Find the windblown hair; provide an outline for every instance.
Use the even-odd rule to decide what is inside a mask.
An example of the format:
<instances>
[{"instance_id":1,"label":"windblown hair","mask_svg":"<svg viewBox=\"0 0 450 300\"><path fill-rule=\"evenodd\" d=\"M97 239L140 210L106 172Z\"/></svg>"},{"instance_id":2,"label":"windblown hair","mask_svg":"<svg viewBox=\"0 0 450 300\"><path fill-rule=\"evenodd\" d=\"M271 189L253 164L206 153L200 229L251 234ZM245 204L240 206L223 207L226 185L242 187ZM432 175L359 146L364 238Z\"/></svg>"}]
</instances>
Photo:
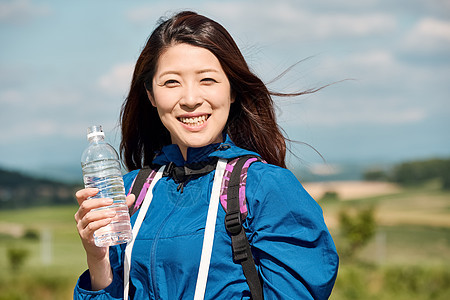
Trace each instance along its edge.
<instances>
[{"instance_id":1,"label":"windblown hair","mask_svg":"<svg viewBox=\"0 0 450 300\"><path fill-rule=\"evenodd\" d=\"M155 153L166 145L171 144L170 134L161 122L156 108L152 106L146 93L146 88L153 95L151 83L157 68L158 58L170 47L177 44L183 43L207 49L216 56L229 80L232 94L235 100L231 107L229 116L224 130L237 146L259 153L263 159L272 164L285 167L286 145L286 140L279 127L276 120L272 95L281 96L299 95L303 93L290 94L271 93L263 82L254 74L250 70L242 54L231 36L223 26L208 18L193 12L184 11L163 22L153 31L137 61L131 83L130 91L122 107L121 116L122 140L120 146L120 151L125 164L129 170L138 169L145 165L150 165Z\"/></svg>"}]
</instances>

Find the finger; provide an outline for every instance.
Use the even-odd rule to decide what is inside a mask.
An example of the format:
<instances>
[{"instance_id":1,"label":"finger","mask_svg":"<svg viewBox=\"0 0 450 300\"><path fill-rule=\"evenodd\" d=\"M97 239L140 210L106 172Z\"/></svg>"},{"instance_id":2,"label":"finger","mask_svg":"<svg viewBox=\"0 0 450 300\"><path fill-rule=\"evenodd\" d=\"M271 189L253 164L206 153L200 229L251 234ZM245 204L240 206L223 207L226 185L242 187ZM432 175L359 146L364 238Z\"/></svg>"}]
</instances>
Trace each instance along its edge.
<instances>
[{"instance_id":1,"label":"finger","mask_svg":"<svg viewBox=\"0 0 450 300\"><path fill-rule=\"evenodd\" d=\"M93 239L94 232L110 224L113 219L114 218L104 218L106 219L102 219L88 223L86 227L82 228L79 228L79 234L81 238L87 241L89 241Z\"/></svg>"},{"instance_id":2,"label":"finger","mask_svg":"<svg viewBox=\"0 0 450 300\"><path fill-rule=\"evenodd\" d=\"M113 199L107 198L95 198L93 199L89 199L85 200L81 203L79 208L74 216L77 223L82 219L84 218L86 214L90 212L91 210L100 208L108 206L113 204Z\"/></svg>"},{"instance_id":3,"label":"finger","mask_svg":"<svg viewBox=\"0 0 450 300\"><path fill-rule=\"evenodd\" d=\"M99 190L96 188L86 188L84 189L78 190L75 195L77 199L79 205L81 205L81 203L89 197L91 197L95 196L98 192Z\"/></svg>"},{"instance_id":4,"label":"finger","mask_svg":"<svg viewBox=\"0 0 450 300\"><path fill-rule=\"evenodd\" d=\"M106 206L112 205L114 202L112 198L91 198L93 199L88 199L82 202L80 206L80 208L85 209L83 210L89 211L95 209L103 208Z\"/></svg>"},{"instance_id":5,"label":"finger","mask_svg":"<svg viewBox=\"0 0 450 300\"><path fill-rule=\"evenodd\" d=\"M134 203L136 199L135 195L133 194L131 194L127 196L126 199L126 205L129 207L127 208L131 208Z\"/></svg>"},{"instance_id":6,"label":"finger","mask_svg":"<svg viewBox=\"0 0 450 300\"><path fill-rule=\"evenodd\" d=\"M92 210L85 214L86 215L82 218L81 218L79 222L77 222L78 231L80 232L84 230L88 229L88 231L93 230L95 230L102 226L105 226L105 221L107 225L108 224L110 223L112 219L116 216L116 211L113 209L105 209L103 210L98 210L92 211Z\"/></svg>"}]
</instances>

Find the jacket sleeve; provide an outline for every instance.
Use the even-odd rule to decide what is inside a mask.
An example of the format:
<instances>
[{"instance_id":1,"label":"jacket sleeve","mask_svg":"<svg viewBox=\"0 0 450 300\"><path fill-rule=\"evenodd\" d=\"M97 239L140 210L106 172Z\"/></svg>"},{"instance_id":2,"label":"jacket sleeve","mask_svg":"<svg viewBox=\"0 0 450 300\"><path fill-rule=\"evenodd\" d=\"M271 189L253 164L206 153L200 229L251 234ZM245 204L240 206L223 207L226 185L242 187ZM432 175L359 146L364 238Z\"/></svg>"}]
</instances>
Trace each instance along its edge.
<instances>
[{"instance_id":1,"label":"jacket sleeve","mask_svg":"<svg viewBox=\"0 0 450 300\"><path fill-rule=\"evenodd\" d=\"M111 284L103 290L95 291L91 291L91 284L89 270L86 270L79 278L74 290L74 300L82 300L89 299L102 300L123 299L123 264L121 259L122 255L121 254L122 250L120 245L116 246L110 247L110 258L113 274L113 280Z\"/></svg>"},{"instance_id":2,"label":"jacket sleeve","mask_svg":"<svg viewBox=\"0 0 450 300\"><path fill-rule=\"evenodd\" d=\"M119 245L110 247L110 260L113 273L113 282L109 286L102 290L96 291L91 291L91 284L89 270L86 270L79 278L74 290L74 300L91 299L100 300L123 299L123 255L124 245ZM132 183L137 174L137 170L127 174L123 177L126 193L128 193Z\"/></svg>"},{"instance_id":3,"label":"jacket sleeve","mask_svg":"<svg viewBox=\"0 0 450 300\"><path fill-rule=\"evenodd\" d=\"M334 243L324 222L322 210L316 202L304 189L293 174L288 170L269 165L255 164L249 170L248 180L255 177L255 181L248 182L246 193L249 205L249 213L244 224L248 229L249 239L260 276L263 282L263 290L265 299L328 299L336 278L338 267L338 257Z\"/></svg>"}]
</instances>

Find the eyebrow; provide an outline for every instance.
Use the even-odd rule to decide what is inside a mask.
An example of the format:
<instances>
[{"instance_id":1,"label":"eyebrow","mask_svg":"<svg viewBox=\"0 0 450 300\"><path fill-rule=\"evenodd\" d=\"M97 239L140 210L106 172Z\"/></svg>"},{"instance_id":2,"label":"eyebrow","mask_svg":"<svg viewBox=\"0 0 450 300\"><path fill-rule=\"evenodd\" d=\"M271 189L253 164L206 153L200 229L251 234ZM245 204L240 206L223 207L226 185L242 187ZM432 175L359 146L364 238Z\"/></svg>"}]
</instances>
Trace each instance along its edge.
<instances>
[{"instance_id":1,"label":"eyebrow","mask_svg":"<svg viewBox=\"0 0 450 300\"><path fill-rule=\"evenodd\" d=\"M198 71L194 72L197 74L212 73L218 73L220 72L216 69L210 68L206 69L202 69ZM158 77L161 77L167 75L177 75L181 76L182 72L175 71L169 70L161 73Z\"/></svg>"},{"instance_id":2,"label":"eyebrow","mask_svg":"<svg viewBox=\"0 0 450 300\"><path fill-rule=\"evenodd\" d=\"M215 69L209 68L211 69L203 69L195 73L200 74L213 72L211 73L218 73L219 71Z\"/></svg>"}]
</instances>

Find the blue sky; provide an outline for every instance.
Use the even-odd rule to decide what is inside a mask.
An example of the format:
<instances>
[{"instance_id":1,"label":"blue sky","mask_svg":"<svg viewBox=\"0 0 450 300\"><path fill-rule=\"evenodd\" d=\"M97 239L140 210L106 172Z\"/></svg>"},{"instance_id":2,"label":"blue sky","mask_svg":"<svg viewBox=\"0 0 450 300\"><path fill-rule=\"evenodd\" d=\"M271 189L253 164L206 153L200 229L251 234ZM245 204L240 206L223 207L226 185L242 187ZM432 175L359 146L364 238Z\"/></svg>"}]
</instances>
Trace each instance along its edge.
<instances>
[{"instance_id":1,"label":"blue sky","mask_svg":"<svg viewBox=\"0 0 450 300\"><path fill-rule=\"evenodd\" d=\"M146 40L160 17L184 9L196 10L218 21L228 29L240 47L250 66L267 83L296 62L303 60L288 75L268 86L273 90L291 92L339 82L315 94L293 99L277 99L279 122L291 139L308 143L317 149L330 164L345 162L382 162L450 155L450 2L435 0L420 1L354 0L305 1L301 0L256 1L108 1L0 0L0 166L15 169L44 169L78 168L81 153L86 145L85 132L89 125L102 124L112 144L117 145L120 139L117 123L121 104L127 92L133 66ZM322 162L310 147L294 144L292 149L309 167Z\"/></svg>"}]
</instances>

